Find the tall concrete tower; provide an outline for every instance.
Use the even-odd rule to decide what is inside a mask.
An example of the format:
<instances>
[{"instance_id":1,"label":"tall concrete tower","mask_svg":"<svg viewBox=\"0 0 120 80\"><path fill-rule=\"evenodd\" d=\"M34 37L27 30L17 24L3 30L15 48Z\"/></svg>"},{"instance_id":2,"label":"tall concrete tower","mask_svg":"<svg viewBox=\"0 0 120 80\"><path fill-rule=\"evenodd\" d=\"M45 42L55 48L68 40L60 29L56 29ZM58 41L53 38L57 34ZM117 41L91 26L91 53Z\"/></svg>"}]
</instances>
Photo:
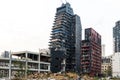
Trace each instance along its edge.
<instances>
[{"instance_id":1,"label":"tall concrete tower","mask_svg":"<svg viewBox=\"0 0 120 80\"><path fill-rule=\"evenodd\" d=\"M69 71L76 72L80 72L80 62L81 46L81 33L82 35L81 30L82 30L81 25L80 17L79 16L74 14L72 9L69 3L64 3L66 4L62 4L60 8L59 6L56 11L56 14L54 24L52 28L52 30L50 42L50 46L51 60L51 71L54 72Z\"/></svg>"},{"instance_id":2,"label":"tall concrete tower","mask_svg":"<svg viewBox=\"0 0 120 80\"><path fill-rule=\"evenodd\" d=\"M105 44L102 44L102 57L105 57Z\"/></svg>"}]
</instances>

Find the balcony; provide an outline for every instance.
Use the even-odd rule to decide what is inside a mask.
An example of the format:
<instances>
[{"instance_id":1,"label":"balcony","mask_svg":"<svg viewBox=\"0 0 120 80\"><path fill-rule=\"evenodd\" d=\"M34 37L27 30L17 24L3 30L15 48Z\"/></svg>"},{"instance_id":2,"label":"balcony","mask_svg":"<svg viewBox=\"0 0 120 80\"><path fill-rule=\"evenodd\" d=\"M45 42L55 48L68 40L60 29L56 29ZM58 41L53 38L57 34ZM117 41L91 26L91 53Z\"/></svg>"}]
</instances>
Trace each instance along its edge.
<instances>
[{"instance_id":1,"label":"balcony","mask_svg":"<svg viewBox=\"0 0 120 80\"><path fill-rule=\"evenodd\" d=\"M28 62L28 66L27 64L28 69L36 69L34 70L38 69L38 65L40 65L38 63L34 63Z\"/></svg>"},{"instance_id":2,"label":"balcony","mask_svg":"<svg viewBox=\"0 0 120 80\"><path fill-rule=\"evenodd\" d=\"M8 62L4 61L2 62L1 60L0 62L0 68L3 69L9 69L9 62L7 61Z\"/></svg>"}]
</instances>

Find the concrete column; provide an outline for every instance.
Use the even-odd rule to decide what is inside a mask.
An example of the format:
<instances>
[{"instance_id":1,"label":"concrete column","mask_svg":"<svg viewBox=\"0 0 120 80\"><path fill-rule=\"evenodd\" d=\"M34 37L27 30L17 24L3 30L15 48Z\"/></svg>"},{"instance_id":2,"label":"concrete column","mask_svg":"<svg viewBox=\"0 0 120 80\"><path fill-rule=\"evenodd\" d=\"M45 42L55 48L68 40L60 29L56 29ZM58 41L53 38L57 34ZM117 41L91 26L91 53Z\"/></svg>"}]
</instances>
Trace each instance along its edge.
<instances>
[{"instance_id":1,"label":"concrete column","mask_svg":"<svg viewBox=\"0 0 120 80\"><path fill-rule=\"evenodd\" d=\"M48 71L50 71L50 63L48 66Z\"/></svg>"},{"instance_id":2,"label":"concrete column","mask_svg":"<svg viewBox=\"0 0 120 80\"><path fill-rule=\"evenodd\" d=\"M27 80L27 75L28 63L28 53L26 51L25 56L25 60L26 58L25 65L25 77Z\"/></svg>"},{"instance_id":3,"label":"concrete column","mask_svg":"<svg viewBox=\"0 0 120 80\"><path fill-rule=\"evenodd\" d=\"M38 59L38 73L40 73L40 54L39 52Z\"/></svg>"},{"instance_id":4,"label":"concrete column","mask_svg":"<svg viewBox=\"0 0 120 80\"><path fill-rule=\"evenodd\" d=\"M11 80L11 67L12 57L11 50L9 53L9 60L10 58L9 63L9 79Z\"/></svg>"}]
</instances>

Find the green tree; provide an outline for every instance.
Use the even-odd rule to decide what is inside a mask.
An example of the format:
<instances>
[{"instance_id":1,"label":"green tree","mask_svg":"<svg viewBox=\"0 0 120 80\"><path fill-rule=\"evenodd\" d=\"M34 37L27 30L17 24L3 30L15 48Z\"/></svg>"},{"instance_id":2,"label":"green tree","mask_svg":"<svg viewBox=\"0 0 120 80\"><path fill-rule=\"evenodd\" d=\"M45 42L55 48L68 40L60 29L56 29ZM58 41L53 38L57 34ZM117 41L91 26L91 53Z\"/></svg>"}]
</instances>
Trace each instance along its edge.
<instances>
[{"instance_id":1,"label":"green tree","mask_svg":"<svg viewBox=\"0 0 120 80\"><path fill-rule=\"evenodd\" d=\"M108 69L106 71L108 76L112 76L112 71L111 66L108 66Z\"/></svg>"},{"instance_id":2,"label":"green tree","mask_svg":"<svg viewBox=\"0 0 120 80\"><path fill-rule=\"evenodd\" d=\"M16 78L21 78L25 76L25 72L26 68L25 66L25 62L19 61L21 60L15 60L17 61L13 61L14 68L15 67L20 69L16 71L18 72L14 75Z\"/></svg>"}]
</instances>

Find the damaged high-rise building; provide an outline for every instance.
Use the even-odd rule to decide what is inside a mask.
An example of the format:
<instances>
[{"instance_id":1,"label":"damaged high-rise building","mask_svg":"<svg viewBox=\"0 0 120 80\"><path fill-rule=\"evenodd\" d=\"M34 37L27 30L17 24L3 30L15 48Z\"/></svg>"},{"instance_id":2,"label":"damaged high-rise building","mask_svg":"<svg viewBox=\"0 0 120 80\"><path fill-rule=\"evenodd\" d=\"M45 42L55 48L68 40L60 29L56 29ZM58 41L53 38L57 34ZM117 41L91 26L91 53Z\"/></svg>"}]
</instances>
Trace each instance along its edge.
<instances>
[{"instance_id":1,"label":"damaged high-rise building","mask_svg":"<svg viewBox=\"0 0 120 80\"><path fill-rule=\"evenodd\" d=\"M75 72L80 72L80 62L81 46L81 36L82 32L81 32L82 30L80 18L79 16L73 13L73 9L71 7L69 3L65 3L64 5L64 2L61 6L56 9L56 12L54 24L52 28L50 43L51 62L51 71L54 72L70 71Z\"/></svg>"}]
</instances>

